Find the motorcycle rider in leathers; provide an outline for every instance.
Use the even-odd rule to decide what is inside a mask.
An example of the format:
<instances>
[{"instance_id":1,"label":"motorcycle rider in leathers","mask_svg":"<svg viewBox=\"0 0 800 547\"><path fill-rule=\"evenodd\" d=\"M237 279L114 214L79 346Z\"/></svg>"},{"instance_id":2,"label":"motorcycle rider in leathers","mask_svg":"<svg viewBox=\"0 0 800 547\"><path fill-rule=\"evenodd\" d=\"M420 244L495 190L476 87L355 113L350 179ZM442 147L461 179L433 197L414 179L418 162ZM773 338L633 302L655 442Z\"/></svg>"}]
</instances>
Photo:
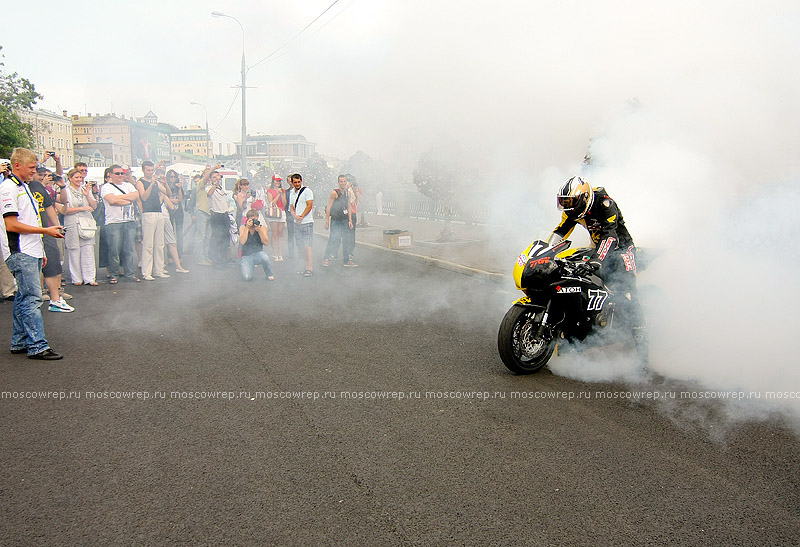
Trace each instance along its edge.
<instances>
[{"instance_id":1,"label":"motorcycle rider in leathers","mask_svg":"<svg viewBox=\"0 0 800 547\"><path fill-rule=\"evenodd\" d=\"M645 320L639 303L636 282L635 244L626 227L622 213L617 204L602 187L593 188L578 176L570 179L560 187L557 197L558 210L563 211L562 220L546 241L553 246L569 236L577 224L583 225L590 234L595 249L577 271L581 276L596 272L610 287L624 296L617 300L621 317L629 322L638 358L643 367L648 365L648 339Z\"/></svg>"}]
</instances>

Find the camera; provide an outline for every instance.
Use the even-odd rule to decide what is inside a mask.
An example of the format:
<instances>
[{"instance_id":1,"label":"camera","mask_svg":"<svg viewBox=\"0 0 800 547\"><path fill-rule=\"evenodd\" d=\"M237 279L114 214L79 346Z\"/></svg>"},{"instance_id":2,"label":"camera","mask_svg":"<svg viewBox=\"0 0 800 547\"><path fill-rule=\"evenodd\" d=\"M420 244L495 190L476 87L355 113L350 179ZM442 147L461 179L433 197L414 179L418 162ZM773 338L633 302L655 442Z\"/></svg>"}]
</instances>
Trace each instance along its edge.
<instances>
[{"instance_id":1,"label":"camera","mask_svg":"<svg viewBox=\"0 0 800 547\"><path fill-rule=\"evenodd\" d=\"M45 153L47 157L55 157L55 152L50 151L46 151Z\"/></svg>"},{"instance_id":2,"label":"camera","mask_svg":"<svg viewBox=\"0 0 800 547\"><path fill-rule=\"evenodd\" d=\"M259 220L257 219L253 219L253 226L260 226L261 224Z\"/></svg>"}]
</instances>

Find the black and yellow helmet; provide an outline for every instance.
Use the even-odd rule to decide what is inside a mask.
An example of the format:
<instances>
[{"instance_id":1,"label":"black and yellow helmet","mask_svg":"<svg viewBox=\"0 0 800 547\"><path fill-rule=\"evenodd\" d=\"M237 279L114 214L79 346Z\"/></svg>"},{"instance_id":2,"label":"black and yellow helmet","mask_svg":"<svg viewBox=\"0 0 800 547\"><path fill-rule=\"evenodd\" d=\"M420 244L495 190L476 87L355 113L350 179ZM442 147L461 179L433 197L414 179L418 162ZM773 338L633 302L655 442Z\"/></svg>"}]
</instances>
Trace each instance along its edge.
<instances>
[{"instance_id":1,"label":"black and yellow helmet","mask_svg":"<svg viewBox=\"0 0 800 547\"><path fill-rule=\"evenodd\" d=\"M582 218L589 210L593 203L594 194L590 185L579 177L577 176L571 178L561 186L557 195L557 203L558 209L565 212L571 217Z\"/></svg>"}]
</instances>

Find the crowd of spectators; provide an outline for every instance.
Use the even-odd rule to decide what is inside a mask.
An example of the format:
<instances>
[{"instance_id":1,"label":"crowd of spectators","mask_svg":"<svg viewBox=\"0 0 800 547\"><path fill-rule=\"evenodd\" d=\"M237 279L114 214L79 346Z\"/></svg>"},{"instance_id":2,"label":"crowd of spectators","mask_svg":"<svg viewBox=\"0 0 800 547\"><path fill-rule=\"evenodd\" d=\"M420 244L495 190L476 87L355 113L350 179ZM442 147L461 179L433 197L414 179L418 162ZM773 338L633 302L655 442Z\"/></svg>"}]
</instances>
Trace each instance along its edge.
<instances>
[{"instance_id":1,"label":"crowd of spectators","mask_svg":"<svg viewBox=\"0 0 800 547\"><path fill-rule=\"evenodd\" d=\"M68 281L76 286L98 286L104 273L107 283L151 281L170 278L170 263L175 273L186 274L185 255L192 254L195 266L225 269L238 262L242 280L253 280L255 267L260 265L269 281L276 280L270 263L297 257L302 262L298 274L313 277L314 194L297 172L288 177L289 186L284 188L282 176L275 174L268 180L239 179L230 194L225 187L219 165L207 167L190 179L147 160L141 164L142 176L137 178L130 167L115 164L105 169L102 181L87 180L88 166L80 161L64 175L59 155L49 152L40 161L30 150L16 149L17 160L0 160L0 184L7 179L3 231L3 261L0 265L0 292L4 300L14 300L14 307L38 317L41 324L41 302L49 299L49 312L73 312L72 296L64 290L63 267L69 272ZM327 268L336 255L340 241L344 266L356 266L353 257L360 191L352 175L340 175L325 208L326 227L332 233L322 264ZM18 239L27 242L31 256L39 260L36 289L31 289L31 267L24 276L25 290L21 292L19 271L9 267L11 258L20 254ZM40 340L19 341L16 318L11 352L37 354L51 350ZM55 161L54 171L45 167L48 160Z\"/></svg>"}]
</instances>

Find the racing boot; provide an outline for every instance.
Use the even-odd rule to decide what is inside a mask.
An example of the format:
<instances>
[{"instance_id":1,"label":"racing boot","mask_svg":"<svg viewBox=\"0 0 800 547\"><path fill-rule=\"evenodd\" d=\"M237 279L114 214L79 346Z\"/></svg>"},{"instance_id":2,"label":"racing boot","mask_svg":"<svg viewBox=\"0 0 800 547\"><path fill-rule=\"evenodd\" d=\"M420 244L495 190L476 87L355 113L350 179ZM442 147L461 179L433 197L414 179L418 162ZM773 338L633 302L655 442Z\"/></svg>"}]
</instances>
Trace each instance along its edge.
<instances>
[{"instance_id":1,"label":"racing boot","mask_svg":"<svg viewBox=\"0 0 800 547\"><path fill-rule=\"evenodd\" d=\"M633 326L631 330L638 362L641 370L647 370L649 366L649 338L646 326Z\"/></svg>"}]
</instances>

